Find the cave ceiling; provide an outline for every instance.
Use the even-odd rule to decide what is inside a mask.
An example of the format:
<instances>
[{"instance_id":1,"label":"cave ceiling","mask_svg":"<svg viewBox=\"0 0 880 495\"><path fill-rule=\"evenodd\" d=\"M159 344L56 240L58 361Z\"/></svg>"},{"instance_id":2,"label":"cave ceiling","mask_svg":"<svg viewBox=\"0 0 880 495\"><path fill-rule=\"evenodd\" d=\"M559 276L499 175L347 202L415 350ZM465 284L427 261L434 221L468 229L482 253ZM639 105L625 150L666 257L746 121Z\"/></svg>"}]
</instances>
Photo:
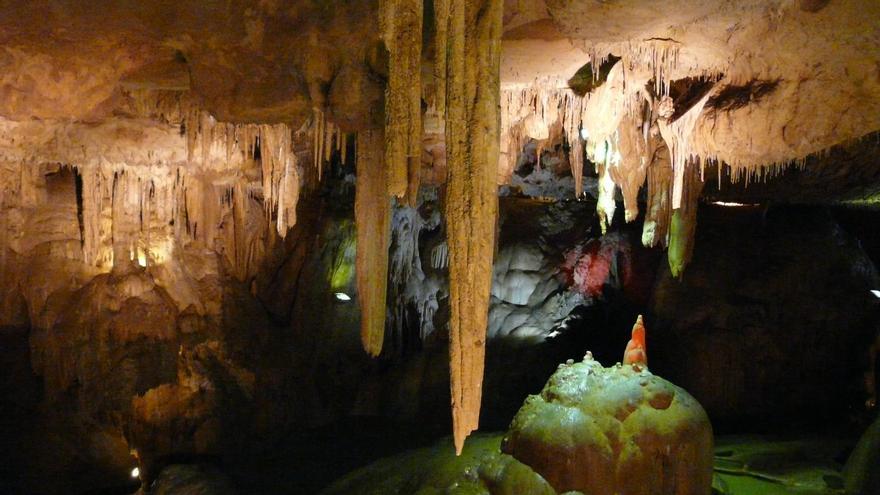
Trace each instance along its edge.
<instances>
[{"instance_id":1,"label":"cave ceiling","mask_svg":"<svg viewBox=\"0 0 880 495\"><path fill-rule=\"evenodd\" d=\"M374 125L379 112L387 62L382 58L376 1L333 2L264 0L258 2L78 1L76 0L0 3L0 115L9 120L50 119L98 121L113 115L126 88L186 90L219 121L303 124L315 107L337 112L352 131ZM612 54L671 80L693 77L711 77L723 85L741 86L754 81L779 81L774 90L749 105L704 112L698 121L692 146L698 155L738 166L751 167L795 160L880 129L880 7L874 2L835 0L730 1L720 0L657 2L633 0L604 1L506 0L501 77L505 89L519 85L564 83L586 62ZM665 51L670 61L658 60Z\"/></svg>"}]
</instances>

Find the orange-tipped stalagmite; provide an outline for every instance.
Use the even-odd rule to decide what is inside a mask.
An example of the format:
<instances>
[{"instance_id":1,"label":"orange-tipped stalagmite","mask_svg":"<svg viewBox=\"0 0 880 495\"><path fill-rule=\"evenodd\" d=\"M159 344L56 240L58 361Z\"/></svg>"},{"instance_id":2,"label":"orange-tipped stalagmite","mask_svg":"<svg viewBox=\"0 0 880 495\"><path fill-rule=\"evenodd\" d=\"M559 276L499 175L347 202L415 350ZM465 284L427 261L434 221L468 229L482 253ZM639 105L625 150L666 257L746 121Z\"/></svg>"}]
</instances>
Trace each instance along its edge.
<instances>
[{"instance_id":1,"label":"orange-tipped stalagmite","mask_svg":"<svg viewBox=\"0 0 880 495\"><path fill-rule=\"evenodd\" d=\"M500 44L503 4L502 0L451 0L449 4L446 119L447 173L446 212L450 283L450 360L452 409L455 449L460 454L467 435L478 427L484 365L486 332L494 250L497 203L496 175L499 156L500 98Z\"/></svg>"},{"instance_id":2,"label":"orange-tipped stalagmite","mask_svg":"<svg viewBox=\"0 0 880 495\"><path fill-rule=\"evenodd\" d=\"M632 329L631 337L626 347L623 359L623 364L637 364L647 366L646 339L646 330L643 323L643 319L640 314Z\"/></svg>"},{"instance_id":3,"label":"orange-tipped stalagmite","mask_svg":"<svg viewBox=\"0 0 880 495\"><path fill-rule=\"evenodd\" d=\"M378 356L381 352L384 338L388 260L388 250L390 235L390 201L386 189L386 179L387 173L383 158L383 138L381 130L359 132L357 138L355 218L357 234L356 273L359 306L361 310L361 336L364 349L372 356Z\"/></svg>"},{"instance_id":4,"label":"orange-tipped stalagmite","mask_svg":"<svg viewBox=\"0 0 880 495\"><path fill-rule=\"evenodd\" d=\"M421 97L421 59L423 8L423 0L381 0L381 22L384 42L389 53L389 76L386 90L385 113L385 160L388 171L388 194L400 198L407 197L407 202L413 204L417 192L422 150Z\"/></svg>"}]
</instances>

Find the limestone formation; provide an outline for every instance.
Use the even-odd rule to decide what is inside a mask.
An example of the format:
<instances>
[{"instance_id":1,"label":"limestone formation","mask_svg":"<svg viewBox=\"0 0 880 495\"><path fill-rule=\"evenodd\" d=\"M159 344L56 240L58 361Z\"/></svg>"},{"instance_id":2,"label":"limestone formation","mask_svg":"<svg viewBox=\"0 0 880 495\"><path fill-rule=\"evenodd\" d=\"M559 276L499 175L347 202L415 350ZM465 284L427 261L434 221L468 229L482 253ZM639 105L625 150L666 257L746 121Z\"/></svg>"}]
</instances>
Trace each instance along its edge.
<instances>
[{"instance_id":1,"label":"limestone formation","mask_svg":"<svg viewBox=\"0 0 880 495\"><path fill-rule=\"evenodd\" d=\"M684 390L651 373L645 366L618 364L607 369L588 355L581 363L562 364L539 395L530 396L514 419L501 449L535 470L559 492L574 490L592 494L645 494L708 495L711 491L713 456L712 428L702 407Z\"/></svg>"},{"instance_id":2,"label":"limestone formation","mask_svg":"<svg viewBox=\"0 0 880 495\"><path fill-rule=\"evenodd\" d=\"M422 115L421 102L421 61L423 4L422 0L381 0L380 5L384 42L389 51L389 75L385 101L385 119L386 161L388 168L388 194L399 198L408 197L413 205L418 191L419 168L421 163Z\"/></svg>"},{"instance_id":3,"label":"limestone formation","mask_svg":"<svg viewBox=\"0 0 880 495\"><path fill-rule=\"evenodd\" d=\"M498 154L500 37L501 33L502 5L501 0L453 0L450 4L448 39L446 119L446 137L448 173L446 199L447 242L449 247L450 299L450 364L453 425L456 451L460 453L467 435L478 427L484 359L489 293L492 276L491 261L494 255L497 202L495 175Z\"/></svg>"},{"instance_id":4,"label":"limestone formation","mask_svg":"<svg viewBox=\"0 0 880 495\"><path fill-rule=\"evenodd\" d=\"M167 354L217 341L235 348L229 355L273 347L280 353L266 368L290 370L296 377L263 374L268 392L296 390L261 427L289 413L289 405L321 396L323 371L356 374L394 367L427 344L449 343L449 380L455 449L479 426L486 337L519 332L542 338L576 303L603 298L606 282L634 276L618 260L615 217L642 223L642 244L666 250L671 275L681 276L694 255L698 209L715 200L758 202L876 200L880 187L877 138L880 127L880 2L857 0L670 0L665 2L581 0L286 0L186 2L155 0L0 1L0 327L27 328L33 369L46 384L46 401L67 399L86 408L90 426L112 429L117 448L134 422L130 409L153 418L165 400L174 414L188 415L200 407L195 389L175 382ZM499 193L590 205L606 239L537 237L561 256L561 268L511 268L524 247L503 246L495 268ZM327 342L362 353L316 352L327 325ZM156 420L156 438L165 439L174 425ZM323 418L318 397L302 416ZM572 297L547 295L568 283Z\"/></svg>"},{"instance_id":5,"label":"limestone formation","mask_svg":"<svg viewBox=\"0 0 880 495\"><path fill-rule=\"evenodd\" d=\"M382 131L368 131L359 133L357 141L357 176L355 210L357 234L357 258L356 263L359 306L361 310L361 337L364 348L371 356L378 356L382 350L386 317L386 298L388 274L388 253L390 237L390 200L386 187L387 170L384 160Z\"/></svg>"}]
</instances>

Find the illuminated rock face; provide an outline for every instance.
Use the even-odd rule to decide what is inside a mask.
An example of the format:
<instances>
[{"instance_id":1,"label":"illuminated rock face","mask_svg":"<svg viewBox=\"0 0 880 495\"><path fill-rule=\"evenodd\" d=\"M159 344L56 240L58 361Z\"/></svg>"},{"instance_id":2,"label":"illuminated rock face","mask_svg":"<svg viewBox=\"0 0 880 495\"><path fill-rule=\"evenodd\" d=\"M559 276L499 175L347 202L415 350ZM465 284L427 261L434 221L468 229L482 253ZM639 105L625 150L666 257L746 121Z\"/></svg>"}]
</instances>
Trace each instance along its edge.
<instances>
[{"instance_id":1,"label":"illuminated rock face","mask_svg":"<svg viewBox=\"0 0 880 495\"><path fill-rule=\"evenodd\" d=\"M361 336L364 349L373 357L380 355L383 343L386 315L386 298L388 274L388 251L390 232L390 201L386 189L387 172L381 151L383 142L381 132L365 132L358 135L357 179L355 209L357 232L357 259L356 264L358 293L361 312Z\"/></svg>"},{"instance_id":2,"label":"illuminated rock face","mask_svg":"<svg viewBox=\"0 0 880 495\"><path fill-rule=\"evenodd\" d=\"M450 372L453 427L456 450L460 454L466 436L478 428L484 367L485 343L494 250L497 207L497 191L495 180L498 153L500 40L503 4L500 0L455 0L450 2L446 114L446 132L448 176L446 202L447 240L449 252L450 296Z\"/></svg>"},{"instance_id":3,"label":"illuminated rock face","mask_svg":"<svg viewBox=\"0 0 880 495\"><path fill-rule=\"evenodd\" d=\"M661 495L707 495L711 489L713 453L712 427L702 407L684 390L636 365L617 365L607 369L588 355L583 362L562 365L550 379L540 395L530 396L514 419L502 449L540 474L559 492L574 490L596 495Z\"/></svg>"}]
</instances>

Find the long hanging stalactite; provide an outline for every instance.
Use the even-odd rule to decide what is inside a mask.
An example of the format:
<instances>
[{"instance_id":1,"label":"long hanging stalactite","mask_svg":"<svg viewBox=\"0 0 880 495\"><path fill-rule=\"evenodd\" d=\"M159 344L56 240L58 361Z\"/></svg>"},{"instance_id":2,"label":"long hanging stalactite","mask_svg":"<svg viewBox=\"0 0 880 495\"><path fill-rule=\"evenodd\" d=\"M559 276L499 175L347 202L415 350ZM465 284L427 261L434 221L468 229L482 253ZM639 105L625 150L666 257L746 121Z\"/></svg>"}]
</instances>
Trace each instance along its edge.
<instances>
[{"instance_id":1,"label":"long hanging stalactite","mask_svg":"<svg viewBox=\"0 0 880 495\"><path fill-rule=\"evenodd\" d=\"M667 253L669 267L673 277L680 277L691 259L693 254L699 200L704 184L700 176L700 170L698 164L692 160L686 160L681 166L685 168L682 172L683 180L682 195L680 207L672 211L669 229L669 243Z\"/></svg>"},{"instance_id":2,"label":"long hanging stalactite","mask_svg":"<svg viewBox=\"0 0 880 495\"><path fill-rule=\"evenodd\" d=\"M381 130L360 132L357 137L357 155L356 159L357 175L355 209L357 233L356 274L359 304L361 312L361 336L364 349L372 356L379 356L383 346L386 310L386 296L388 264L388 251L390 236L390 199L386 191L387 169L383 159L383 134Z\"/></svg>"},{"instance_id":3,"label":"long hanging stalactite","mask_svg":"<svg viewBox=\"0 0 880 495\"><path fill-rule=\"evenodd\" d=\"M451 0L449 4L446 80L446 121L447 171L446 212L450 283L450 361L453 426L456 452L460 454L466 437L478 427L485 353L485 341L494 249L497 208L496 176L499 152L500 104L500 44L503 4L502 0Z\"/></svg>"},{"instance_id":4,"label":"long hanging stalactite","mask_svg":"<svg viewBox=\"0 0 880 495\"><path fill-rule=\"evenodd\" d=\"M380 4L380 16L383 39L389 52L389 77L386 89L385 118L385 160L388 171L387 192L392 196L405 199L413 205L417 195L421 158L422 131L421 114L421 57L423 13L423 0L382 0Z\"/></svg>"},{"instance_id":5,"label":"long hanging stalactite","mask_svg":"<svg viewBox=\"0 0 880 495\"><path fill-rule=\"evenodd\" d=\"M389 77L385 93L385 132L372 130L359 133L357 139L357 174L355 211L357 231L356 275L361 313L361 334L363 347L368 354L375 357L381 353L384 339L388 264L388 249L390 237L390 197L402 198L413 206L419 193L422 132L421 97L421 56L423 12L423 0L381 0L379 13L382 38L389 53Z\"/></svg>"}]
</instances>

